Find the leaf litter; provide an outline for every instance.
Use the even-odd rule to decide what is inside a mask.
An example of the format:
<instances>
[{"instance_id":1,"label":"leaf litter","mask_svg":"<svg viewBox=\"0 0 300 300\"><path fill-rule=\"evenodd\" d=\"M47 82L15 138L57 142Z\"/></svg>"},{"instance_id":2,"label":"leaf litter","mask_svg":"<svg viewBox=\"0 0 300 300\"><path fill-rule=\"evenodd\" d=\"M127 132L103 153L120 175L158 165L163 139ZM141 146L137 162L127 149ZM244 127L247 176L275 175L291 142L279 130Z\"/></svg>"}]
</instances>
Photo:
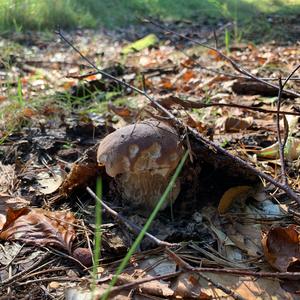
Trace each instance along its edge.
<instances>
[{"instance_id":1,"label":"leaf litter","mask_svg":"<svg viewBox=\"0 0 300 300\"><path fill-rule=\"evenodd\" d=\"M94 201L85 190L86 186L94 187L96 178L100 173L104 182L104 201L128 221L142 227L147 220L129 205L122 202L121 191L96 160L97 144L109 133L126 125L150 118L163 119L159 111L131 89L98 74L56 37L45 40L41 34L35 34L31 45L21 46L17 42L9 41L14 47L14 58L2 54L4 63L0 74L2 83L0 107L3 112L0 140L1 174L0 180L1 252L0 276L2 294L21 299L30 288L37 299L48 294L57 298L65 295L66 299L82 299L91 297L90 286L92 279L86 266L90 266L94 225ZM187 137L181 131L184 143L190 149L192 160L187 161L180 177L181 191L173 207L173 217L168 208L162 211L152 225L150 233L162 241L174 244L175 256L169 257L165 249L146 236L118 281L111 297L142 299L157 297L187 299L205 299L220 298L250 299L261 298L299 299L299 287L299 205L286 194L229 158L200 143L191 135ZM276 105L278 90L243 78L243 74L236 73L215 51L205 50L173 35L165 36L160 32L142 26L139 35L130 31L114 32L110 34L81 30L67 35L85 56L89 57L106 71L154 96L157 101L185 124L234 155L242 158L261 171L278 179L281 175L278 143L276 133ZM300 63L298 46L269 44L255 46L250 44L235 44L228 55L256 76L277 84L279 76L286 77ZM103 212L101 259L94 297L103 293L123 256L134 240L136 233L123 228L117 219ZM298 117L288 119L289 128L285 152L286 175L291 188L299 190L299 154ZM299 113L299 97L285 92L280 111ZM299 91L299 80L289 80L288 90ZM37 253L39 257L48 259L31 262L29 253ZM188 26L179 28L181 34L188 35L190 30ZM29 264L28 270L18 275L18 266L23 270ZM208 37L211 31L201 32L203 38ZM274 112L268 113L257 110L257 108ZM286 284L293 279L295 286ZM242 104L247 107L229 106Z\"/></svg>"}]
</instances>

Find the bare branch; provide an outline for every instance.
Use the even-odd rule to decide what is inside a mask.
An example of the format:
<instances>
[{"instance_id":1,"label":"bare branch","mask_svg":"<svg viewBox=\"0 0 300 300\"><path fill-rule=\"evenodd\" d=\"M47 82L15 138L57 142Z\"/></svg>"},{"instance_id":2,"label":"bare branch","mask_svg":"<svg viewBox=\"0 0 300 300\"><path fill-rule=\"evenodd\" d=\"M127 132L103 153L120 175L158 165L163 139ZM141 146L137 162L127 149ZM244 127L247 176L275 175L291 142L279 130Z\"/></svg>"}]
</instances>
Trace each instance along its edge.
<instances>
[{"instance_id":1,"label":"bare branch","mask_svg":"<svg viewBox=\"0 0 300 300\"><path fill-rule=\"evenodd\" d=\"M91 196L92 196L94 200L100 202L101 204L110 215L118 220L123 224L131 231L135 234L139 234L141 232L142 228L126 219L121 215L112 209L104 202L88 187L86 189ZM172 244L161 240L157 238L149 233L146 232L145 235L153 241L158 245L162 246L175 246L178 244Z\"/></svg>"}]
</instances>

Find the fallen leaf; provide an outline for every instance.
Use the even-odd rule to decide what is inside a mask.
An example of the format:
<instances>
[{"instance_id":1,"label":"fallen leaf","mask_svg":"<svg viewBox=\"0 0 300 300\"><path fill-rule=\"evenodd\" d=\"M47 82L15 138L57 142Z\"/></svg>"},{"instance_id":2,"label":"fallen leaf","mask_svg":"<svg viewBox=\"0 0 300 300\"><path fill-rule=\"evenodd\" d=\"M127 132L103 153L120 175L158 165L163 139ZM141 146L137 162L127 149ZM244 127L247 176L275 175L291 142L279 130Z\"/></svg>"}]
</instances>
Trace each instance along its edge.
<instances>
[{"instance_id":1,"label":"fallen leaf","mask_svg":"<svg viewBox=\"0 0 300 300\"><path fill-rule=\"evenodd\" d=\"M15 210L8 208L7 219L0 233L0 239L18 241L39 246L52 246L67 250L70 254L72 249L72 245L75 238L75 230L73 225L76 220L73 214L67 211L48 211L41 209L21 208L23 209Z\"/></svg>"},{"instance_id":2,"label":"fallen leaf","mask_svg":"<svg viewBox=\"0 0 300 300\"><path fill-rule=\"evenodd\" d=\"M280 280L276 278L260 278L245 276L236 276L228 274L225 276L222 274L205 273L206 276L214 282L219 284L234 292L245 299L249 300L272 299L299 300L300 298L299 296L285 291L281 288L280 284ZM208 283L203 277L199 281L202 287L202 291L210 296L214 299L233 299L230 297L225 292L218 288L214 287L214 284Z\"/></svg>"},{"instance_id":3,"label":"fallen leaf","mask_svg":"<svg viewBox=\"0 0 300 300\"><path fill-rule=\"evenodd\" d=\"M190 81L191 79L196 77L196 75L192 70L188 70L183 74L182 78L184 82Z\"/></svg>"},{"instance_id":4,"label":"fallen leaf","mask_svg":"<svg viewBox=\"0 0 300 300\"><path fill-rule=\"evenodd\" d=\"M101 169L98 165L96 159L96 153L98 145L97 144L87 150L82 157L78 162L73 164L70 173L65 177L64 181L60 187L60 194L65 196L70 194L77 188L86 186L89 181L93 178L97 176L97 174ZM103 165L102 169L104 169Z\"/></svg>"},{"instance_id":5,"label":"fallen leaf","mask_svg":"<svg viewBox=\"0 0 300 300\"><path fill-rule=\"evenodd\" d=\"M285 156L286 159L291 161L294 160L298 159L300 155L300 139L295 137L289 137L285 146L284 152ZM279 146L278 141L270 146L254 152L257 154L258 158L259 157L267 159L278 159L279 157Z\"/></svg>"},{"instance_id":6,"label":"fallen leaf","mask_svg":"<svg viewBox=\"0 0 300 300\"><path fill-rule=\"evenodd\" d=\"M56 191L61 185L63 181L63 173L59 171L53 171L53 174L49 174L48 172L42 172L37 175L37 181L39 184L39 191L43 194L50 194Z\"/></svg>"},{"instance_id":7,"label":"fallen leaf","mask_svg":"<svg viewBox=\"0 0 300 300\"><path fill-rule=\"evenodd\" d=\"M251 117L243 118L231 117L227 117L224 121L224 125L223 125L226 132L236 132L247 129L253 124L253 118Z\"/></svg>"},{"instance_id":8,"label":"fallen leaf","mask_svg":"<svg viewBox=\"0 0 300 300\"><path fill-rule=\"evenodd\" d=\"M22 113L24 117L30 118L34 116L35 114L36 116L36 112L32 109L28 107L26 107L24 108Z\"/></svg>"},{"instance_id":9,"label":"fallen leaf","mask_svg":"<svg viewBox=\"0 0 300 300\"><path fill-rule=\"evenodd\" d=\"M249 192L253 189L249 186L237 186L229 189L225 192L221 198L221 199L218 206L218 211L221 215L222 214L226 213L231 206L234 201L239 200L245 199L249 194Z\"/></svg>"},{"instance_id":10,"label":"fallen leaf","mask_svg":"<svg viewBox=\"0 0 300 300\"><path fill-rule=\"evenodd\" d=\"M271 228L269 232L263 237L262 241L265 257L269 264L278 270L282 272L293 271L299 270L300 260L300 227L293 224L286 227L277 227Z\"/></svg>"},{"instance_id":11,"label":"fallen leaf","mask_svg":"<svg viewBox=\"0 0 300 300\"><path fill-rule=\"evenodd\" d=\"M121 52L123 54L128 54L133 52L140 51L150 46L152 46L158 43L159 40L155 34L149 34L143 38L136 41L124 47Z\"/></svg>"},{"instance_id":12,"label":"fallen leaf","mask_svg":"<svg viewBox=\"0 0 300 300\"><path fill-rule=\"evenodd\" d=\"M126 106L117 106L115 105L111 102L109 102L108 105L108 110L114 111L113 112L117 115L123 117L129 117L133 114L132 113L128 107Z\"/></svg>"}]
</instances>

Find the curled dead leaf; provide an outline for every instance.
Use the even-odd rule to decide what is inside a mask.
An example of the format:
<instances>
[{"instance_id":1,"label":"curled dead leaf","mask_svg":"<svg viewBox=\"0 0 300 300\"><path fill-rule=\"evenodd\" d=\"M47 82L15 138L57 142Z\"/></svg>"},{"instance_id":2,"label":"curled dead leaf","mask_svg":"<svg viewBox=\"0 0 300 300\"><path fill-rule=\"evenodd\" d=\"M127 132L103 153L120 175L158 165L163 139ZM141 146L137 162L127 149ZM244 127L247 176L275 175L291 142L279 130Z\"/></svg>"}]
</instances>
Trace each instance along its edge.
<instances>
[{"instance_id":1,"label":"curled dead leaf","mask_svg":"<svg viewBox=\"0 0 300 300\"><path fill-rule=\"evenodd\" d=\"M48 211L41 209L32 209L27 207L16 210L9 208L8 209L6 221L0 233L0 239L7 240L21 241L22 242L39 246L51 246L66 250L71 254L72 245L76 235L76 233L73 225L76 220L73 214L67 211Z\"/></svg>"},{"instance_id":2,"label":"curled dead leaf","mask_svg":"<svg viewBox=\"0 0 300 300\"><path fill-rule=\"evenodd\" d=\"M287 159L290 161L298 159L300 155L300 139L295 137L289 137L287 140L284 151L285 157ZM270 146L265 148L258 151L256 151L258 157L264 158L267 159L278 159L279 157L279 148L278 141Z\"/></svg>"},{"instance_id":3,"label":"curled dead leaf","mask_svg":"<svg viewBox=\"0 0 300 300\"><path fill-rule=\"evenodd\" d=\"M293 224L286 227L275 227L271 229L268 233L263 236L262 243L263 248L265 257L269 264L278 270L282 272L299 270L300 260L300 227Z\"/></svg>"},{"instance_id":4,"label":"curled dead leaf","mask_svg":"<svg viewBox=\"0 0 300 300\"><path fill-rule=\"evenodd\" d=\"M227 117L224 121L224 128L226 132L237 132L239 131L248 129L252 125L253 121L253 118L251 117L243 118L231 117Z\"/></svg>"}]
</instances>

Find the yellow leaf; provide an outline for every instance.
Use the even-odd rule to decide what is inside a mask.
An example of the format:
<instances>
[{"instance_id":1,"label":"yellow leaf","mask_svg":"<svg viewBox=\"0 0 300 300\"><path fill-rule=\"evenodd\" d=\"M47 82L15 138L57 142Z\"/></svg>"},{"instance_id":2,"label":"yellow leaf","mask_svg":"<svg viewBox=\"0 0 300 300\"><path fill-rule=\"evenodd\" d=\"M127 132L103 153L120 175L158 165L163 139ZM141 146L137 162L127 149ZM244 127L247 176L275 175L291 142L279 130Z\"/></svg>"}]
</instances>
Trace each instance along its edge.
<instances>
[{"instance_id":1,"label":"yellow leaf","mask_svg":"<svg viewBox=\"0 0 300 300\"><path fill-rule=\"evenodd\" d=\"M226 213L232 204L232 203L238 199L245 198L252 189L250 186L237 186L229 189L224 193L219 203L218 207L218 211L221 215L222 214Z\"/></svg>"}]
</instances>

